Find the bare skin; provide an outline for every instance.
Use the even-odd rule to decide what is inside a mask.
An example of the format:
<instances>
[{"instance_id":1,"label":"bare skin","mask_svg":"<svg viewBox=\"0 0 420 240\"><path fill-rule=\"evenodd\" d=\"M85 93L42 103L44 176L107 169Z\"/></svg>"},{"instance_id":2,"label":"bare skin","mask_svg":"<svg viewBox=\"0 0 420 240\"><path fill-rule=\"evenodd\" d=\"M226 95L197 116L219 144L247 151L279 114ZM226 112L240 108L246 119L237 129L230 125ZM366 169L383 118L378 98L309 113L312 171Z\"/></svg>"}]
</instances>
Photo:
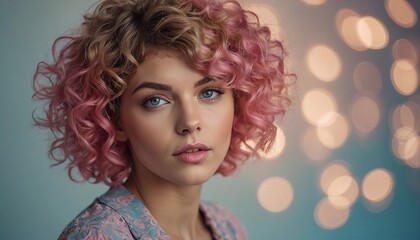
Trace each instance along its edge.
<instances>
[{"instance_id":1,"label":"bare skin","mask_svg":"<svg viewBox=\"0 0 420 240\"><path fill-rule=\"evenodd\" d=\"M152 214L154 218L158 221L160 226L175 240L189 240L196 239L211 240L212 236L210 231L199 211L200 193L201 187L185 189L171 190L162 189L158 190L148 187L151 184L138 184L140 188L137 188L132 177L126 182L126 186L139 197Z\"/></svg>"},{"instance_id":2,"label":"bare skin","mask_svg":"<svg viewBox=\"0 0 420 240\"><path fill-rule=\"evenodd\" d=\"M117 132L117 140L127 142L132 155L134 168L126 186L141 199L162 228L174 239L192 240L197 239L211 239L211 230L207 227L199 209L201 188L203 183L213 176L226 156L230 143L234 111L233 94L223 81L210 78L193 69L177 53L162 50L148 56L144 62L139 66L138 71L134 77L128 81L127 88L121 98L119 130Z\"/></svg>"}]
</instances>

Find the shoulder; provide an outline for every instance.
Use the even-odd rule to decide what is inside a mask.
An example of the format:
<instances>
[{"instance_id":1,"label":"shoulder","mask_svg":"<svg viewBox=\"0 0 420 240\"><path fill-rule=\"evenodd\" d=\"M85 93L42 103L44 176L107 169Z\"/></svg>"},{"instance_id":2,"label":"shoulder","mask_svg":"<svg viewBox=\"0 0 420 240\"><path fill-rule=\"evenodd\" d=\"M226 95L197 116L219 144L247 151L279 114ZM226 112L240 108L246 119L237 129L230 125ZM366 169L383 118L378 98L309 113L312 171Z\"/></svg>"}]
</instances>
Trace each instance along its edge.
<instances>
[{"instance_id":1,"label":"shoulder","mask_svg":"<svg viewBox=\"0 0 420 240\"><path fill-rule=\"evenodd\" d=\"M94 201L91 205L84 210L74 219L70 223L63 231L58 240L71 239L110 239L114 240L125 239L169 239L168 235L163 231L147 209L138 198L122 185L111 187L106 193L105 193Z\"/></svg>"},{"instance_id":2,"label":"shoulder","mask_svg":"<svg viewBox=\"0 0 420 240\"><path fill-rule=\"evenodd\" d=\"M68 224L59 237L58 240L71 239L110 239L114 240L123 239L132 239L129 228L120 214L108 206L95 201Z\"/></svg>"},{"instance_id":3,"label":"shoulder","mask_svg":"<svg viewBox=\"0 0 420 240\"><path fill-rule=\"evenodd\" d=\"M243 225L233 212L221 205L216 203L206 202L202 202L200 207L203 212L206 219L207 224L219 235L224 239L233 239L242 240L247 239L246 231Z\"/></svg>"}]
</instances>

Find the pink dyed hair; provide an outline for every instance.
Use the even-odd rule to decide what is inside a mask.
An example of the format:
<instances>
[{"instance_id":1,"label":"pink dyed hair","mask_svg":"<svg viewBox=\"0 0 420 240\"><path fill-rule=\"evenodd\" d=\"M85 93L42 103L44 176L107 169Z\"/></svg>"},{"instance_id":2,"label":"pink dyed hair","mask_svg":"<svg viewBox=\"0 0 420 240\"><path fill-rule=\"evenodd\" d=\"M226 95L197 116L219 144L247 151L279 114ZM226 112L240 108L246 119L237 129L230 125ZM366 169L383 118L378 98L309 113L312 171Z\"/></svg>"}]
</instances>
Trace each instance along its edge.
<instances>
[{"instance_id":1,"label":"pink dyed hair","mask_svg":"<svg viewBox=\"0 0 420 240\"><path fill-rule=\"evenodd\" d=\"M134 75L137 67L154 48L168 48L180 52L193 67L210 76L225 80L232 86L235 98L235 114L230 148L218 171L223 175L230 175L236 170L238 165L251 157L260 158L259 151L267 151L274 142L276 131L274 124L275 117L284 113L290 103L288 94L290 74L285 69L284 61L286 53L281 42L272 39L268 28L259 24L257 16L252 12L243 9L236 0L106 0L99 3L93 13L84 16L84 21L76 33L58 38L53 45L53 63L40 62L34 76L34 99L48 101L44 116L33 117L36 125L51 129L54 135L54 140L50 146L49 155L58 164L67 162L70 179L75 180L72 170L78 169L83 180L93 180L94 183L103 182L108 185L121 184L128 176L132 165L130 152L125 143L115 141L115 124L119 113L119 98L126 88L126 81Z\"/></svg>"}]
</instances>

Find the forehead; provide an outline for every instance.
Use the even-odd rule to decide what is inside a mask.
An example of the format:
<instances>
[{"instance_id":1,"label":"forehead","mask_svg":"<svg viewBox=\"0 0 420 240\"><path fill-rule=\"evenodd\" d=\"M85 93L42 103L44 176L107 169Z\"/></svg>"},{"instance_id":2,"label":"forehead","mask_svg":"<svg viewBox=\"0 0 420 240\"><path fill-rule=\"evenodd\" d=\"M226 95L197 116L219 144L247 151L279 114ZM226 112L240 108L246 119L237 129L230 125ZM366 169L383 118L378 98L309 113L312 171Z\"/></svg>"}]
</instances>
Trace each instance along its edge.
<instances>
[{"instance_id":1,"label":"forehead","mask_svg":"<svg viewBox=\"0 0 420 240\"><path fill-rule=\"evenodd\" d=\"M175 51L167 50L158 50L150 52L144 60L137 66L137 70L134 76L130 79L128 83L128 87L144 82L158 82L168 84L172 84L183 83L185 84L189 81L197 81L203 78L204 74L190 66L185 59L182 54Z\"/></svg>"}]
</instances>

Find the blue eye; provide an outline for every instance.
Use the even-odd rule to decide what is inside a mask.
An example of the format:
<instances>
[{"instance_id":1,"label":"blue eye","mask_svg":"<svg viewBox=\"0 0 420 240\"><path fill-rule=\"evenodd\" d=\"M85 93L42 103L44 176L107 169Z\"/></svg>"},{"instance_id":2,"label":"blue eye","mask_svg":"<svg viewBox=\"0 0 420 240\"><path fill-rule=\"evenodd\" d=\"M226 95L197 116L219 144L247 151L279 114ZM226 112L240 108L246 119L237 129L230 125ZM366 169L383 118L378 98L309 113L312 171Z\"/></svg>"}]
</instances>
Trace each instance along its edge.
<instances>
[{"instance_id":1,"label":"blue eye","mask_svg":"<svg viewBox=\"0 0 420 240\"><path fill-rule=\"evenodd\" d=\"M211 89L206 89L208 90L204 90L201 94L202 98L205 99L214 99L220 96L221 92L219 90Z\"/></svg>"},{"instance_id":2,"label":"blue eye","mask_svg":"<svg viewBox=\"0 0 420 240\"><path fill-rule=\"evenodd\" d=\"M168 103L169 102L159 97L150 97L152 98L148 98L143 104L146 108L153 108L161 106Z\"/></svg>"}]
</instances>

